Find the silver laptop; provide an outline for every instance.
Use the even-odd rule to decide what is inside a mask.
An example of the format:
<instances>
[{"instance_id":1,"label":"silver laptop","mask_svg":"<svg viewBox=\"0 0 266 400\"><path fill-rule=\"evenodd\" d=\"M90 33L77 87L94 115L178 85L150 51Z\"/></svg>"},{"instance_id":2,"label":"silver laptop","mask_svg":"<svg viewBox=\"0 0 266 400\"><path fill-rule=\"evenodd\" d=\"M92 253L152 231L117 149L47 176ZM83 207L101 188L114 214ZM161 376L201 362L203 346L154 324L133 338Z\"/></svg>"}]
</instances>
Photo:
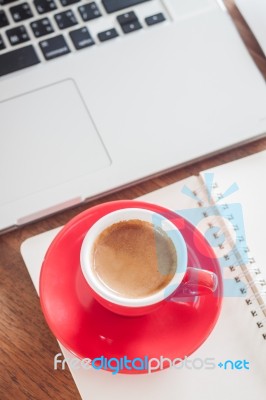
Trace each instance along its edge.
<instances>
[{"instance_id":1,"label":"silver laptop","mask_svg":"<svg viewBox=\"0 0 266 400\"><path fill-rule=\"evenodd\" d=\"M0 0L0 217L0 230L12 228L107 192L222 150L261 136L266 130L266 91L265 82L250 57L222 3L214 0L91 0Z\"/></svg>"}]
</instances>

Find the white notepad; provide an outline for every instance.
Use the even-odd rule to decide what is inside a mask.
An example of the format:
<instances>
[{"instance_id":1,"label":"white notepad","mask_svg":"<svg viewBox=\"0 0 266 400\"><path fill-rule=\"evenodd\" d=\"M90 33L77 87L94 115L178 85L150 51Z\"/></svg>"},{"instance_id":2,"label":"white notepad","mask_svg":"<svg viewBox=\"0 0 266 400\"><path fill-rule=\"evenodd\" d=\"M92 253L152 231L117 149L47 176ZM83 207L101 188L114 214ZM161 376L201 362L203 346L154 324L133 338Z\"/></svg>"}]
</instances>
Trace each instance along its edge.
<instances>
[{"instance_id":1,"label":"white notepad","mask_svg":"<svg viewBox=\"0 0 266 400\"><path fill-rule=\"evenodd\" d=\"M266 151L201 173L199 177L191 177L143 196L138 199L182 211L193 221L193 214L188 210L199 209L205 213L196 225L204 235L212 223L221 227L218 233L217 244L223 233L231 231L230 235L240 238L238 222L239 216L235 219L233 213L235 203L242 205L247 243L242 242L246 250L246 261L240 266L234 266L234 259L224 269L224 278L233 281L235 290L246 289L248 293L224 298L221 314L216 326L206 341L190 358L214 358L216 363L232 360L245 360L249 362L249 369L234 370L221 368L216 365L215 369L170 369L147 375L113 375L106 371L74 369L70 366L70 370L83 400L103 400L114 397L118 400L148 399L157 400L161 399L174 400L178 399L189 400L198 397L208 400L240 399L245 400L264 400L266 391L266 320L264 306L265 302L266 250L264 243L266 218L265 211L266 186L264 177L266 173ZM60 229L58 228L28 239L22 245L21 250L24 261L37 291L38 291L40 269L47 248ZM223 219L218 216L210 216L206 214L206 204L218 200L224 208ZM207 175L207 179L213 190L210 200L203 184L204 172L215 174L213 182L211 182L212 175ZM226 238L221 248L216 249L218 257L226 257L228 247ZM225 198L221 196L233 184L230 192L239 187L238 191ZM72 354L59 343L65 358L72 359Z\"/></svg>"},{"instance_id":2,"label":"white notepad","mask_svg":"<svg viewBox=\"0 0 266 400\"><path fill-rule=\"evenodd\" d=\"M266 17L266 4L265 0L235 0L236 5L242 14L257 40L261 47L261 48L266 56L266 23L265 25Z\"/></svg>"}]
</instances>

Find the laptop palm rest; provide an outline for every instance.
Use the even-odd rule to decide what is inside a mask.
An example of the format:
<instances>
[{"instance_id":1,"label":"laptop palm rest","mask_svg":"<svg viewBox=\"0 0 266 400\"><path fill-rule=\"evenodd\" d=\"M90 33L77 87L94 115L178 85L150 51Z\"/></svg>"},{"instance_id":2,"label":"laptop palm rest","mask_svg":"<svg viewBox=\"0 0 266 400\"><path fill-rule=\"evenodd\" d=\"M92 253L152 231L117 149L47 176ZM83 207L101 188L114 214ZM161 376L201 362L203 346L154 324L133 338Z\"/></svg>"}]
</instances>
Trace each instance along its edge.
<instances>
[{"instance_id":1,"label":"laptop palm rest","mask_svg":"<svg viewBox=\"0 0 266 400\"><path fill-rule=\"evenodd\" d=\"M1 133L4 137L4 146L0 146L0 177L1 187L0 206L50 188L52 194L54 188L66 182L77 179L94 171L108 166L112 162L103 144L92 119L83 101L75 82L69 79L39 89L5 101L0 103L1 127ZM16 132L20 126L20 133Z\"/></svg>"}]
</instances>

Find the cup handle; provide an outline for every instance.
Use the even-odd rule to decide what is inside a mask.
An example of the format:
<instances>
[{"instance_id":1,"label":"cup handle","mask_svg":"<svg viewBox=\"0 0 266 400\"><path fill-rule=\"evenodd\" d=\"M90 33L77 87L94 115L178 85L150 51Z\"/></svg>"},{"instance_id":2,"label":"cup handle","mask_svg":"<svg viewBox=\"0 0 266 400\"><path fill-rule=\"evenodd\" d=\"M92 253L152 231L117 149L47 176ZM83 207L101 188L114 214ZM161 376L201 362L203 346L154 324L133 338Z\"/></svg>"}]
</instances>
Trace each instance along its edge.
<instances>
[{"instance_id":1,"label":"cup handle","mask_svg":"<svg viewBox=\"0 0 266 400\"><path fill-rule=\"evenodd\" d=\"M196 268L188 267L185 275L181 283L173 295L174 298L180 297L184 297L207 295L213 293L216 289L218 285L218 279L216 274L212 272L205 270Z\"/></svg>"}]
</instances>

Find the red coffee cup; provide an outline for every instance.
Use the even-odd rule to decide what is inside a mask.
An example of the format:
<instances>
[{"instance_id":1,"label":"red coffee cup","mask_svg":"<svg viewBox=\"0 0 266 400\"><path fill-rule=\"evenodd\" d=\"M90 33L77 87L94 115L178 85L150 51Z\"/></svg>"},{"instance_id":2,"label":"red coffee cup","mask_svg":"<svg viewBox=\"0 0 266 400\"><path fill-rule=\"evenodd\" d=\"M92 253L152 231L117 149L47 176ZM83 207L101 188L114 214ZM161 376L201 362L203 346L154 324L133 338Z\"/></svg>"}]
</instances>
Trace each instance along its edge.
<instances>
[{"instance_id":1,"label":"red coffee cup","mask_svg":"<svg viewBox=\"0 0 266 400\"><path fill-rule=\"evenodd\" d=\"M96 300L102 305L113 312L126 316L136 316L146 314L155 310L167 301L183 301L184 297L193 297L203 295L208 295L216 290L218 281L216 274L212 272L194 267L188 267L187 262L187 247L184 239L181 233L174 223L164 215L146 209L138 208L123 208L109 213L97 220L90 228L84 238L81 248L80 259L82 271L88 285L88 289ZM165 287L153 294L143 297L134 298L123 296L110 289L95 273L93 265L93 247L96 239L105 229L118 222L136 220L144 221L151 223L155 229L160 228L170 238L174 245L177 255L177 268L173 277Z\"/></svg>"}]
</instances>

